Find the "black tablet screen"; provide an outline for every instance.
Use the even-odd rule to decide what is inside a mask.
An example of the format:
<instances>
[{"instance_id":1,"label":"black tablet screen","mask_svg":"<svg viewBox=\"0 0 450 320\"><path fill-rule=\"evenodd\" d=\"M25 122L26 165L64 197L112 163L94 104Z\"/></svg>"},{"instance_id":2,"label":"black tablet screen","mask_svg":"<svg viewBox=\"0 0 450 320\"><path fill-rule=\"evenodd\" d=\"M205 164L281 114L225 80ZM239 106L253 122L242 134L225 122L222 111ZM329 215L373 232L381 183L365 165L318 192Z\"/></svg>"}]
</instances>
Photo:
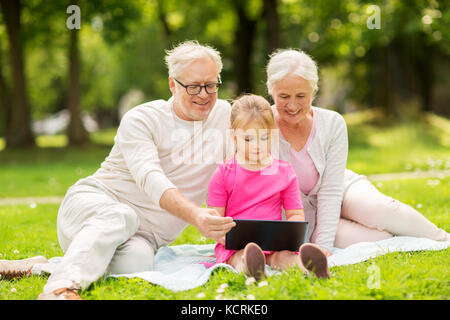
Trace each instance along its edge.
<instances>
[{"instance_id":1,"label":"black tablet screen","mask_svg":"<svg viewBox=\"0 0 450 320\"><path fill-rule=\"evenodd\" d=\"M298 251L300 245L305 243L308 227L308 222L298 221L287 221L283 220L279 221L265 220L246 220L234 219L236 226L231 229L226 235L226 239L225 248L229 250L239 250L244 248L247 243L253 242L259 245L263 250L272 251L288 250L293 251Z\"/></svg>"}]
</instances>

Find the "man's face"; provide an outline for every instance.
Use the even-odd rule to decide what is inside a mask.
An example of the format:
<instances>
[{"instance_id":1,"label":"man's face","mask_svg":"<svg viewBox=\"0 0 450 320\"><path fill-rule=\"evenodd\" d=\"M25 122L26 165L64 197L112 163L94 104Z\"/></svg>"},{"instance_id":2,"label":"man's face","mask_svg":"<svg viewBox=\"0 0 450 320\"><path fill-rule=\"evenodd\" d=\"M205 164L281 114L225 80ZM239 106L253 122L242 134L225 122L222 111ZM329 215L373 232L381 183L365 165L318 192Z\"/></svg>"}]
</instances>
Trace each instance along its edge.
<instances>
[{"instance_id":1,"label":"man's face","mask_svg":"<svg viewBox=\"0 0 450 320\"><path fill-rule=\"evenodd\" d=\"M191 121L201 121L207 118L215 104L217 99L217 93L209 94L206 92L205 88L202 88L201 92L195 95L189 95L184 87L169 76L169 84L173 97L174 111L178 117L184 120ZM218 76L215 63L210 57L204 57L187 64L182 70L182 74L176 79L185 85L204 85L218 82Z\"/></svg>"}]
</instances>

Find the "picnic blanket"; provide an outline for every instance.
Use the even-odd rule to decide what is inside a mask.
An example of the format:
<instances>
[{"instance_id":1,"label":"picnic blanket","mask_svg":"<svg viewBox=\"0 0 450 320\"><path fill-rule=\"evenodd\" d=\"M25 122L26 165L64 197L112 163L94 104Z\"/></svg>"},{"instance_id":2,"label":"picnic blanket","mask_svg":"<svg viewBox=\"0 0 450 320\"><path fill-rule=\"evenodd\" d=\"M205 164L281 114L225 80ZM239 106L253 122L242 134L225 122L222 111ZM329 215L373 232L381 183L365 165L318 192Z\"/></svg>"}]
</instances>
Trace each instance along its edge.
<instances>
[{"instance_id":1,"label":"picnic blanket","mask_svg":"<svg viewBox=\"0 0 450 320\"><path fill-rule=\"evenodd\" d=\"M155 256L154 270L127 274L111 274L107 277L113 277L140 278L152 283L174 291L180 291L192 289L205 284L213 271L219 268L225 268L237 273L235 269L229 265L225 264L215 264L214 251L214 244L196 245L187 244L183 245L171 246L160 248ZM442 250L450 247L450 241L442 242L421 238L399 236L375 242L363 242L352 245L344 249L333 248L333 253L328 259L329 268L345 265L355 264L382 255L393 252L419 251L426 250ZM56 257L49 259L49 264L38 264L33 267L32 272L34 274L51 273L56 264L61 260L61 257ZM266 265L266 271L268 276L280 274L280 272L272 269Z\"/></svg>"}]
</instances>

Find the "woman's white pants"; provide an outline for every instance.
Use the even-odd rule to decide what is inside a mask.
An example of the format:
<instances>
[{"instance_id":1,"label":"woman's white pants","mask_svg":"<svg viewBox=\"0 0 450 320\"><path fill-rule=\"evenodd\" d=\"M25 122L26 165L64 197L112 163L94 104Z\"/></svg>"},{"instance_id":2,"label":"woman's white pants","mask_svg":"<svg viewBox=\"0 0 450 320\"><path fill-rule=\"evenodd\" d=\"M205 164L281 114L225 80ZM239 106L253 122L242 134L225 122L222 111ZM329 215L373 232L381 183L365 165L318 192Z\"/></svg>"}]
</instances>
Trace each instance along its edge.
<instances>
[{"instance_id":1,"label":"woman's white pants","mask_svg":"<svg viewBox=\"0 0 450 320\"><path fill-rule=\"evenodd\" d=\"M350 185L344 193L341 212L341 216L336 234L334 245L339 248L344 248L350 245L360 242L369 242L381 240L389 238L395 235L402 236L421 237L439 241L446 241L450 240L450 234L444 230L439 228L416 210L410 206L388 196L383 194L372 185L369 180L365 179L359 179Z\"/></svg>"}]
</instances>

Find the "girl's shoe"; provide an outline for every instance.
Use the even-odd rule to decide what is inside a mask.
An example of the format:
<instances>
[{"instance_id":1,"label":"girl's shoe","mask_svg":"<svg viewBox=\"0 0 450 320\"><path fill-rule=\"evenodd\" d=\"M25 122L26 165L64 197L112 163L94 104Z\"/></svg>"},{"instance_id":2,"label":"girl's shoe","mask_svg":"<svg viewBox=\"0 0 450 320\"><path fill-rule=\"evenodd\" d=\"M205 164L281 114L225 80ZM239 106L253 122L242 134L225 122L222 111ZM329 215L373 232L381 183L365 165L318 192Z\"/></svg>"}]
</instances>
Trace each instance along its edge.
<instances>
[{"instance_id":1,"label":"girl's shoe","mask_svg":"<svg viewBox=\"0 0 450 320\"><path fill-rule=\"evenodd\" d=\"M306 243L301 245L299 249L300 260L305 269L309 271L314 273L318 278L330 278L330 274L329 272L327 258L324 252L320 248L320 247L314 244L310 243Z\"/></svg>"},{"instance_id":2,"label":"girl's shoe","mask_svg":"<svg viewBox=\"0 0 450 320\"><path fill-rule=\"evenodd\" d=\"M266 262L264 253L260 247L256 243L250 242L245 246L243 255L244 269L244 273L248 276L254 277L257 281L264 277L265 277L265 266Z\"/></svg>"}]
</instances>

